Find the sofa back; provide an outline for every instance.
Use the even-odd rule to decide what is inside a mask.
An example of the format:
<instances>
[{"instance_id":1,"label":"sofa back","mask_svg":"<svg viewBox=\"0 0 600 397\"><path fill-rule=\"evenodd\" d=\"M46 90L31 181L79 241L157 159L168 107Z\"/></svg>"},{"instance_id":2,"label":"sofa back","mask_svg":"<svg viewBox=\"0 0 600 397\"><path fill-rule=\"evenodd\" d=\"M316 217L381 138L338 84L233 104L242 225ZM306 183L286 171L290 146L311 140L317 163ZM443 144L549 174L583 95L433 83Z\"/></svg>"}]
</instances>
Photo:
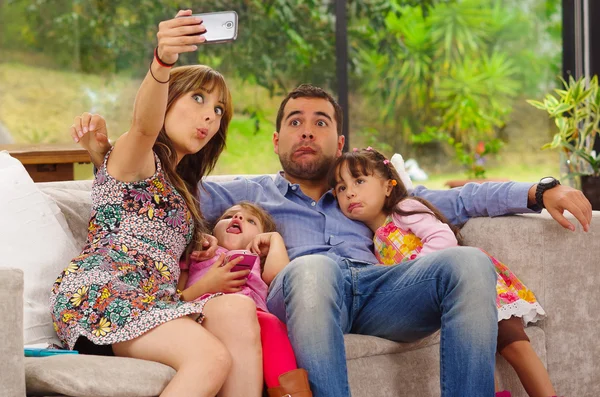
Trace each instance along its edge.
<instances>
[{"instance_id":1,"label":"sofa back","mask_svg":"<svg viewBox=\"0 0 600 397\"><path fill-rule=\"evenodd\" d=\"M40 183L35 183L38 187L45 195L54 200L64 215L75 240L78 247L83 247L86 241L88 225L91 209L91 198L90 193L93 180L84 180L82 181L50 182ZM205 180L215 182L223 182L230 181L238 176L232 175L217 175L207 177ZM244 177L253 177L257 175L244 175Z\"/></svg>"}]
</instances>

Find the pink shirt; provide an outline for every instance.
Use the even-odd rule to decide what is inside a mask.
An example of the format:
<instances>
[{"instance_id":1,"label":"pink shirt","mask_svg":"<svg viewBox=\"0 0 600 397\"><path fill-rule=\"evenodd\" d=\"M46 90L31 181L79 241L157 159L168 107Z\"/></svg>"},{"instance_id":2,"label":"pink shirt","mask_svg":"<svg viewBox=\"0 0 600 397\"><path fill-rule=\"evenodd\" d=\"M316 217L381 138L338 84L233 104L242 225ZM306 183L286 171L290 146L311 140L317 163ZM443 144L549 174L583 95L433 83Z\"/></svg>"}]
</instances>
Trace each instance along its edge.
<instances>
[{"instance_id":1,"label":"pink shirt","mask_svg":"<svg viewBox=\"0 0 600 397\"><path fill-rule=\"evenodd\" d=\"M396 226L402 229L407 229L419 238L423 244L422 248L416 257L420 257L429 253L438 251L446 248L459 246L456 237L448 225L437 219L425 205L413 199L405 199L398 204L398 208L405 211L427 211L427 213L421 213L412 215L404 216L393 214L392 218Z\"/></svg>"},{"instance_id":2,"label":"pink shirt","mask_svg":"<svg viewBox=\"0 0 600 397\"><path fill-rule=\"evenodd\" d=\"M261 274L260 259L258 258L247 278L247 282L239 293L247 296L253 299L259 309L268 312L266 305L266 300L268 289L268 287L262 279ZM218 259L221 253L226 253L229 251L222 247L218 247L214 257L208 260L198 262L196 261L190 261L189 270L189 276L185 288L187 288L200 279L203 275L207 273L210 268ZM184 261L180 261L180 268L185 271L187 268Z\"/></svg>"}]
</instances>

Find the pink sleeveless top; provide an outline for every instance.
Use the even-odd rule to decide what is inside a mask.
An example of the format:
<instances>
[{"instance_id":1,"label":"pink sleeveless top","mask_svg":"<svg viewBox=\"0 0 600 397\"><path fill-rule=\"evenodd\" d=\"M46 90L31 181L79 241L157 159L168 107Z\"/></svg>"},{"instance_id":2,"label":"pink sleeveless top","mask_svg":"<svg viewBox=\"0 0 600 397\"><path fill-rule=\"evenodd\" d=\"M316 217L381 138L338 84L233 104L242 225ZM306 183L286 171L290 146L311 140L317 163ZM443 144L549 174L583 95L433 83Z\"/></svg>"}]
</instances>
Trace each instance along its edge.
<instances>
[{"instance_id":1,"label":"pink sleeveless top","mask_svg":"<svg viewBox=\"0 0 600 397\"><path fill-rule=\"evenodd\" d=\"M247 296L253 299L259 309L268 312L266 304L266 299L268 291L268 287L262 279L261 274L260 260L258 257L253 267L251 272L248 276L247 281L239 293ZM187 288L200 279L203 275L207 273L210 268L218 259L221 253L227 253L228 250L219 246L213 258L203 261L198 262L191 260L189 266L189 276L185 288ZM181 269L186 270L185 262L181 261L180 264Z\"/></svg>"}]
</instances>

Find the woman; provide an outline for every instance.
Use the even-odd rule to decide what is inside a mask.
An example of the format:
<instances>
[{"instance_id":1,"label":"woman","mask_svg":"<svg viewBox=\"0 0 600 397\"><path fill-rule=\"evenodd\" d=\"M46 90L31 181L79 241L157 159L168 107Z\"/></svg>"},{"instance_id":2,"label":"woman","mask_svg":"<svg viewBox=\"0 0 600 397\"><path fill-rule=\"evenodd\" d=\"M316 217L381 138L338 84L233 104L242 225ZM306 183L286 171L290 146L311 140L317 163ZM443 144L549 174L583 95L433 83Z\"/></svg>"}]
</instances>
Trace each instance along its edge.
<instances>
[{"instance_id":1,"label":"woman","mask_svg":"<svg viewBox=\"0 0 600 397\"><path fill-rule=\"evenodd\" d=\"M177 18L191 15L191 9L178 13L176 18L160 23L154 59L136 97L132 126L105 156L92 187L92 210L87 243L81 255L73 259L54 284L51 300L53 318L58 335L67 347L86 353L105 353L154 361L173 367L177 372L161 396L259 396L262 389L260 334L253 301L245 296L215 294L197 302L186 302L181 298L187 294L177 290L180 257L199 247L206 229L195 198L198 183L213 167L225 144L225 137L233 109L229 92L222 75L205 66L190 66L171 69L181 53L194 51L204 41L202 21L195 18ZM86 117L72 131L100 130L106 136L103 120ZM94 144L87 133L82 139L82 145L93 150Z\"/></svg>"}]
</instances>

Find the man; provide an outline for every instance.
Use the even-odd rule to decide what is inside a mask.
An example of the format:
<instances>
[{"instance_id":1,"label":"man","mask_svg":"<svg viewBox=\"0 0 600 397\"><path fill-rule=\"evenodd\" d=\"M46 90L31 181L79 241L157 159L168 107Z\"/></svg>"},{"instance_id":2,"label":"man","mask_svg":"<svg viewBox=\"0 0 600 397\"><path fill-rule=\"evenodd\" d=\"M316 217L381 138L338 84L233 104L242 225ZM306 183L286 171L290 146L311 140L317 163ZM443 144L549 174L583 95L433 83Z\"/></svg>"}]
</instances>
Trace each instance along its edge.
<instances>
[{"instance_id":1,"label":"man","mask_svg":"<svg viewBox=\"0 0 600 397\"><path fill-rule=\"evenodd\" d=\"M283 170L273 179L269 176L218 183L206 182L200 198L202 211L209 221L215 220L225 209L242 200L257 202L275 218L286 243L291 261L271 284L267 303L270 311L286 323L299 366L308 370L311 386L315 397L350 396L343 335L349 333L372 335L403 342L410 342L427 336L441 328L441 387L443 396L493 396L497 317L495 301L496 274L489 258L477 249L463 247L437 252L399 266L385 267L372 265L377 262L372 252L372 232L363 224L349 220L341 213L333 196L328 190L326 175L334 159L341 154L344 143L341 108L327 92L309 85L302 85L288 95L279 108L273 140L275 153L279 156ZM560 224L574 231L574 227L563 215L564 210L571 212L587 232L591 218L591 205L579 191L551 182L544 184L504 183L470 184L460 189L433 192L419 186L411 193L431 201L455 225L475 216L493 216L522 212L533 212L538 208L535 195Z\"/></svg>"},{"instance_id":2,"label":"man","mask_svg":"<svg viewBox=\"0 0 600 397\"><path fill-rule=\"evenodd\" d=\"M236 201L247 200L257 202L273 215L281 228L292 261L271 284L268 300L268 309L288 325L289 335L297 355L299 366L308 370L314 396L349 396L343 333L358 333L378 336L397 341L410 342L442 329L441 356L442 396L494 396L493 380L497 325L495 298L496 274L488 258L478 250L465 247L446 251L394 267L372 266L376 261L372 253L372 235L366 226L349 220L343 216L328 188L326 175L334 159L341 154L345 139L341 134L342 110L331 96L319 88L303 84L288 95L280 105L273 140L275 153L279 156L283 170L275 179L260 177L252 180L242 179L222 184L206 183L206 194L201 194L201 207L207 219L212 220ZM493 216L519 212L531 212L535 205L536 185L512 183L469 185L460 190L435 192L419 187L412 193L432 201L454 224L464 223L471 216ZM558 185L543 192L543 203L559 223L566 227L573 227L562 215L564 208L572 212L587 230L591 216L591 206L579 191Z\"/></svg>"}]
</instances>

